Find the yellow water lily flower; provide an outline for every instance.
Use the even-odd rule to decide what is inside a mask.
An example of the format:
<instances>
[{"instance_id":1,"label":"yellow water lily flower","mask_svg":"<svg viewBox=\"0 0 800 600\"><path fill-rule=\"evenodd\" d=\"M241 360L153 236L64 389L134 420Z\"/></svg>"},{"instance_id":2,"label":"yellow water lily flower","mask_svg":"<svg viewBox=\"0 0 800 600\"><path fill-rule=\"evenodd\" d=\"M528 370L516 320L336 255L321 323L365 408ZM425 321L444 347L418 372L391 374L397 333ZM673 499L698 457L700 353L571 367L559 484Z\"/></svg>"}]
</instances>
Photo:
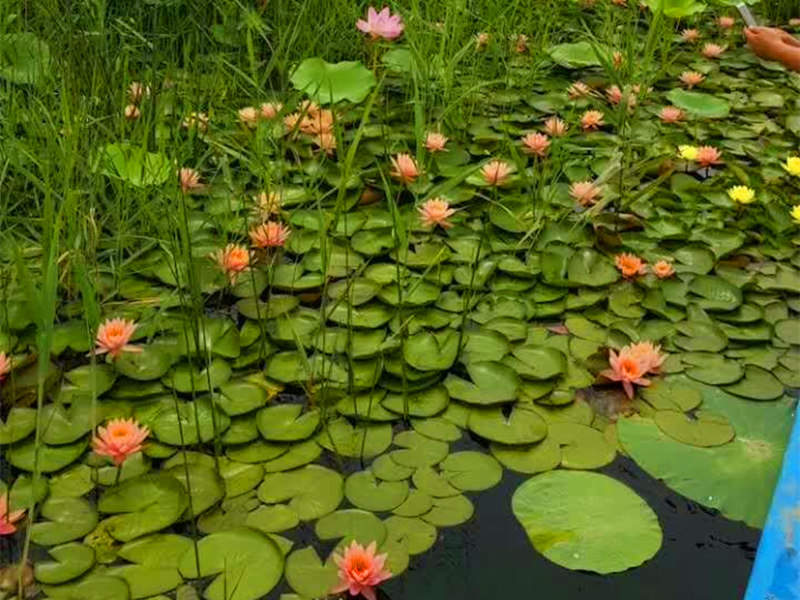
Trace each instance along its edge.
<instances>
[{"instance_id":1,"label":"yellow water lily flower","mask_svg":"<svg viewBox=\"0 0 800 600\"><path fill-rule=\"evenodd\" d=\"M730 198L735 202L741 204L747 204L752 203L755 199L755 191L749 187L743 186L736 186L729 188L727 192Z\"/></svg>"},{"instance_id":2,"label":"yellow water lily flower","mask_svg":"<svg viewBox=\"0 0 800 600\"><path fill-rule=\"evenodd\" d=\"M796 157L788 157L786 162L782 165L785 170L790 174L796 176L800 176L800 157L794 156Z\"/></svg>"},{"instance_id":3,"label":"yellow water lily flower","mask_svg":"<svg viewBox=\"0 0 800 600\"><path fill-rule=\"evenodd\" d=\"M800 205L794 205L790 212L791 219L792 218L795 223L800 224Z\"/></svg>"},{"instance_id":4,"label":"yellow water lily flower","mask_svg":"<svg viewBox=\"0 0 800 600\"><path fill-rule=\"evenodd\" d=\"M698 155L698 151L697 147L688 145L679 145L678 148L678 153L679 157L683 159L692 161L696 159Z\"/></svg>"}]
</instances>

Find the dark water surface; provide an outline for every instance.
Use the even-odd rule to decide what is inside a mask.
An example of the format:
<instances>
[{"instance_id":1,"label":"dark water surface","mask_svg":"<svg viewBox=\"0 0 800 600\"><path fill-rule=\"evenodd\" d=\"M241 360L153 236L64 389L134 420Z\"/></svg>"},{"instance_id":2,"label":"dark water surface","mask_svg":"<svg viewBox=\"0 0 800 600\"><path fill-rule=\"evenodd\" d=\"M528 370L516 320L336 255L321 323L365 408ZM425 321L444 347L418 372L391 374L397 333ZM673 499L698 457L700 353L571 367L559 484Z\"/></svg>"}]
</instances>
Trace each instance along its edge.
<instances>
[{"instance_id":1,"label":"dark water surface","mask_svg":"<svg viewBox=\"0 0 800 600\"><path fill-rule=\"evenodd\" d=\"M428 552L412 558L409 570L397 580L382 585L386 593L382 598L394 600L517 600L680 600L740 600L744 595L760 532L741 523L730 521L674 493L639 469L630 459L619 457L614 463L601 471L629 485L657 512L664 535L663 546L654 559L637 568L619 574L603 576L567 570L548 561L535 551L511 511L511 495L527 477L505 470L502 482L493 489L470 496L476 507L475 515L467 524L454 528L439 529L439 539Z\"/></svg>"}]
</instances>

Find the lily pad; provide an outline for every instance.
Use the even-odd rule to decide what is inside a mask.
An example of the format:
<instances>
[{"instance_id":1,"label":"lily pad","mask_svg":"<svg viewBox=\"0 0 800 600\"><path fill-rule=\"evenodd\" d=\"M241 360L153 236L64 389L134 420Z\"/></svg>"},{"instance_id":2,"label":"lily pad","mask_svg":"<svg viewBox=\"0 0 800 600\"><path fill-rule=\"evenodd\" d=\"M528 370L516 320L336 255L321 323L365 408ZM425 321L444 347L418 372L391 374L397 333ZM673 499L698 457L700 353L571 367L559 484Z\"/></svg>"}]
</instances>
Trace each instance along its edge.
<instances>
[{"instance_id":1,"label":"lily pad","mask_svg":"<svg viewBox=\"0 0 800 600\"><path fill-rule=\"evenodd\" d=\"M267 474L258 489L258 498L267 505L289 500L289 508L296 512L301 521L314 520L332 512L338 507L344 496L344 489L342 477L339 473L318 465L308 465L292 471Z\"/></svg>"},{"instance_id":2,"label":"lily pad","mask_svg":"<svg viewBox=\"0 0 800 600\"><path fill-rule=\"evenodd\" d=\"M601 432L585 425L564 422L551 424L549 428L549 435L561 446L561 466L570 469L593 469L601 467L613 461L616 454L615 449L608 444Z\"/></svg>"},{"instance_id":3,"label":"lily pad","mask_svg":"<svg viewBox=\"0 0 800 600\"><path fill-rule=\"evenodd\" d=\"M315 533L320 540L336 540L340 539L355 540L361 544L366 545L373 541L378 545L382 544L387 534L386 527L383 522L371 512L357 509L346 509L333 512L318 520L315 526Z\"/></svg>"},{"instance_id":4,"label":"lily pad","mask_svg":"<svg viewBox=\"0 0 800 600\"><path fill-rule=\"evenodd\" d=\"M391 425L385 424L359 424L354 427L344 417L327 423L325 428L316 436L317 443L324 448L342 456L372 458L384 452L391 445L392 435Z\"/></svg>"},{"instance_id":5,"label":"lily pad","mask_svg":"<svg viewBox=\"0 0 800 600\"><path fill-rule=\"evenodd\" d=\"M88 444L88 440L80 440L71 444L55 446L40 444L38 448L38 468L40 472L47 473L59 471L79 458L84 452ZM6 453L6 458L10 464L19 469L31 472L35 471L37 450L35 441L31 439L11 446Z\"/></svg>"},{"instance_id":6,"label":"lily pad","mask_svg":"<svg viewBox=\"0 0 800 600\"><path fill-rule=\"evenodd\" d=\"M375 75L358 61L347 61L336 63L329 63L318 57L314 57L303 60L289 79L296 89L306 94L321 104L335 104L345 99L357 104L364 100L376 83Z\"/></svg>"},{"instance_id":7,"label":"lily pad","mask_svg":"<svg viewBox=\"0 0 800 600\"><path fill-rule=\"evenodd\" d=\"M558 467L561 462L561 452L560 445L550 436L535 444L514 446L492 443L490 447L494 457L508 469L525 474L534 474L549 471Z\"/></svg>"},{"instance_id":8,"label":"lily pad","mask_svg":"<svg viewBox=\"0 0 800 600\"><path fill-rule=\"evenodd\" d=\"M292 552L286 560L285 574L286 579L291 588L303 598L318 598L327 596L330 591L338 582L337 568L333 563L323 564L315 549L312 545Z\"/></svg>"},{"instance_id":9,"label":"lily pad","mask_svg":"<svg viewBox=\"0 0 800 600\"><path fill-rule=\"evenodd\" d=\"M256 420L259 431L264 438L270 441L291 442L307 439L314 433L320 421L319 411L313 409L304 412L302 404L283 404L266 408L260 410L256 416Z\"/></svg>"},{"instance_id":10,"label":"lily pad","mask_svg":"<svg viewBox=\"0 0 800 600\"><path fill-rule=\"evenodd\" d=\"M772 374L768 371L760 367L753 365L746 365L744 378L736 383L730 385L724 386L725 391L735 395L754 400L775 400L779 398L783 395L784 389L783 384Z\"/></svg>"},{"instance_id":11,"label":"lily pad","mask_svg":"<svg viewBox=\"0 0 800 600\"><path fill-rule=\"evenodd\" d=\"M389 539L398 540L404 540L407 544L408 553L412 555L424 553L434 544L437 538L437 532L436 527L425 521L419 518L395 516L388 517L384 522Z\"/></svg>"},{"instance_id":12,"label":"lily pad","mask_svg":"<svg viewBox=\"0 0 800 600\"><path fill-rule=\"evenodd\" d=\"M491 456L480 452L470 451L451 453L439 466L449 483L462 491L483 491L493 487L499 483L502 477L502 469L499 463Z\"/></svg>"},{"instance_id":13,"label":"lily pad","mask_svg":"<svg viewBox=\"0 0 800 600\"><path fill-rule=\"evenodd\" d=\"M369 471L361 471L348 476L345 482L344 491L347 498L356 507L373 512L383 512L390 511L403 503L409 493L409 487L407 481L383 481L376 479L373 473Z\"/></svg>"},{"instance_id":14,"label":"lily pad","mask_svg":"<svg viewBox=\"0 0 800 600\"><path fill-rule=\"evenodd\" d=\"M547 434L547 424L536 412L517 405L507 416L501 408L474 408L470 413L468 427L474 433L488 440L509 445L522 445L529 444L542 440Z\"/></svg>"},{"instance_id":15,"label":"lily pad","mask_svg":"<svg viewBox=\"0 0 800 600\"><path fill-rule=\"evenodd\" d=\"M251 529L242 528L211 534L197 541L196 550L193 546L182 558L179 564L180 573L187 578L207 577L217 575L213 582L205 589L203 596L208 600L257 600L270 592L279 581L283 573L284 561L283 554L276 543L265 534Z\"/></svg>"},{"instance_id":16,"label":"lily pad","mask_svg":"<svg viewBox=\"0 0 800 600\"><path fill-rule=\"evenodd\" d=\"M675 88L666 93L666 97L672 104L686 111L693 117L715 119L723 118L727 117L730 111L730 105L726 100L706 93L684 90L679 88Z\"/></svg>"},{"instance_id":17,"label":"lily pad","mask_svg":"<svg viewBox=\"0 0 800 600\"><path fill-rule=\"evenodd\" d=\"M433 500L433 506L430 511L419 517L432 525L439 527L452 527L460 525L464 523L470 519L474 513L474 507L468 498L462 495L458 495L444 498L438 498Z\"/></svg>"},{"instance_id":18,"label":"lily pad","mask_svg":"<svg viewBox=\"0 0 800 600\"><path fill-rule=\"evenodd\" d=\"M619 572L639 565L652 558L658 551L662 542L662 532L656 515L645 502L625 485L605 475L588 472L555 471L535 476L519 487L512 497L512 509L534 547L552 562L569 569L591 571L602 574Z\"/></svg>"},{"instance_id":19,"label":"lily pad","mask_svg":"<svg viewBox=\"0 0 800 600\"><path fill-rule=\"evenodd\" d=\"M98 521L98 515L96 510L89 502L82 498L54 497L45 501L41 508L41 517L48 520L38 522L33 525L31 531L31 538L33 542L40 545L49 546L61 544L81 538L94 529Z\"/></svg>"},{"instance_id":20,"label":"lily pad","mask_svg":"<svg viewBox=\"0 0 800 600\"><path fill-rule=\"evenodd\" d=\"M95 563L95 553L94 549L83 544L73 542L49 549L49 554L56 560L52 561L37 562L34 568L34 575L36 580L44 584L61 584L76 578L88 571Z\"/></svg>"},{"instance_id":21,"label":"lily pad","mask_svg":"<svg viewBox=\"0 0 800 600\"><path fill-rule=\"evenodd\" d=\"M467 368L471 381L463 379L453 374L449 374L443 383L451 397L471 404L486 405L509 402L516 399L519 382L515 370L507 365L495 362L475 362L467 364Z\"/></svg>"},{"instance_id":22,"label":"lily pad","mask_svg":"<svg viewBox=\"0 0 800 600\"><path fill-rule=\"evenodd\" d=\"M660 429L669 436L681 442L695 446L702 447L720 446L729 442L733 439L735 432L729 421L725 417L703 411L699 411L695 414L695 418L690 418L681 412L670 410L657 410L653 419Z\"/></svg>"},{"instance_id":23,"label":"lily pad","mask_svg":"<svg viewBox=\"0 0 800 600\"><path fill-rule=\"evenodd\" d=\"M0 445L12 444L22 440L34 431L36 427L37 412L34 408L13 407L9 412L4 423L1 419L0 422Z\"/></svg>"}]
</instances>

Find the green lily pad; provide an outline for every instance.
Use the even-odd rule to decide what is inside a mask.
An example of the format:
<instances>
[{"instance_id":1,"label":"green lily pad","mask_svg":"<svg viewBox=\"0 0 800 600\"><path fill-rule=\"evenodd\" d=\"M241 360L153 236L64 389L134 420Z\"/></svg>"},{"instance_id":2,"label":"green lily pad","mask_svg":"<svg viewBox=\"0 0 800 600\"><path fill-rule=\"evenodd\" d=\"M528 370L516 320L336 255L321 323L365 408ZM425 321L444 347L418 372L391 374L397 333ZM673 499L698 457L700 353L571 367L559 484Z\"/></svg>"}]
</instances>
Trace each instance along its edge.
<instances>
[{"instance_id":1,"label":"green lily pad","mask_svg":"<svg viewBox=\"0 0 800 600\"><path fill-rule=\"evenodd\" d=\"M263 464L264 470L268 473L291 470L315 461L321 454L322 450L315 440L307 440L290 446L287 452L276 458L269 460Z\"/></svg>"},{"instance_id":2,"label":"green lily pad","mask_svg":"<svg viewBox=\"0 0 800 600\"><path fill-rule=\"evenodd\" d=\"M414 430L423 435L430 438L446 442L454 442L459 440L462 436L460 428L451 422L441 417L435 417L424 419L412 419L411 423Z\"/></svg>"},{"instance_id":3,"label":"green lily pad","mask_svg":"<svg viewBox=\"0 0 800 600\"><path fill-rule=\"evenodd\" d=\"M236 447L230 447L226 449L226 454L231 460L244 463L257 463L265 461L270 461L278 458L289 452L289 447L284 444L270 443L262 440L258 440L251 443Z\"/></svg>"},{"instance_id":4,"label":"green lily pad","mask_svg":"<svg viewBox=\"0 0 800 600\"><path fill-rule=\"evenodd\" d=\"M679 380L670 380L663 379L653 382L650 386L642 388L641 397L657 410L677 410L683 412L687 412L698 407L702 401L702 393L700 389L693 386L690 382Z\"/></svg>"},{"instance_id":5,"label":"green lily pad","mask_svg":"<svg viewBox=\"0 0 800 600\"><path fill-rule=\"evenodd\" d=\"M180 363L161 379L163 383L181 393L190 393L206 391L219 388L224 383L229 380L232 372L230 365L223 359L216 357L202 367L192 366L188 363Z\"/></svg>"},{"instance_id":6,"label":"green lily pad","mask_svg":"<svg viewBox=\"0 0 800 600\"><path fill-rule=\"evenodd\" d=\"M320 540L336 540L340 539L355 540L361 544L366 545L374 541L378 545L382 544L387 534L386 527L382 521L371 512L357 509L346 509L333 512L320 519L315 526L315 533Z\"/></svg>"},{"instance_id":7,"label":"green lily pad","mask_svg":"<svg viewBox=\"0 0 800 600\"><path fill-rule=\"evenodd\" d=\"M215 403L227 414L232 417L249 413L264 406L268 401L269 397L269 393L262 385L258 385L254 382L247 379L233 380L223 384L220 388L221 395L215 398Z\"/></svg>"},{"instance_id":8,"label":"green lily pad","mask_svg":"<svg viewBox=\"0 0 800 600\"><path fill-rule=\"evenodd\" d=\"M743 298L741 290L730 282L718 276L702 275L696 275L692 281L690 290L692 294L700 297L694 299L702 309L713 311L731 311L737 308L742 304Z\"/></svg>"},{"instance_id":9,"label":"green lily pad","mask_svg":"<svg viewBox=\"0 0 800 600\"><path fill-rule=\"evenodd\" d=\"M58 586L43 586L44 591L48 598L59 600L130 600L130 595L127 583L122 578L99 574L90 573L83 578L75 582Z\"/></svg>"},{"instance_id":10,"label":"green lily pad","mask_svg":"<svg viewBox=\"0 0 800 600\"><path fill-rule=\"evenodd\" d=\"M269 441L292 442L307 439L313 434L320 422L319 411L314 409L304 412L301 404L282 404L261 409L255 416L259 431L263 437Z\"/></svg>"},{"instance_id":11,"label":"green lily pad","mask_svg":"<svg viewBox=\"0 0 800 600\"><path fill-rule=\"evenodd\" d=\"M603 61L608 61L609 50L601 45L586 41L581 42L560 44L549 48L547 51L553 61L562 66L571 69L602 66Z\"/></svg>"},{"instance_id":12,"label":"green lily pad","mask_svg":"<svg viewBox=\"0 0 800 600\"><path fill-rule=\"evenodd\" d=\"M695 446L702 447L720 446L729 442L733 439L735 432L729 421L725 417L702 411L698 411L693 419L688 417L684 413L671 410L657 410L653 419L660 429L669 436L681 442Z\"/></svg>"},{"instance_id":13,"label":"green lily pad","mask_svg":"<svg viewBox=\"0 0 800 600\"><path fill-rule=\"evenodd\" d=\"M348 100L356 104L362 102L376 84L375 75L362 64L356 61L347 61L336 63L329 63L318 57L314 57L303 60L291 76L290 81L297 90L303 92L321 104L335 104L343 100Z\"/></svg>"},{"instance_id":14,"label":"green lily pad","mask_svg":"<svg viewBox=\"0 0 800 600\"><path fill-rule=\"evenodd\" d=\"M34 575L36 580L44 584L60 584L75 579L89 570L95 564L95 552L93 548L79 543L74 542L50 548L49 553L55 560L51 561L37 562L34 568Z\"/></svg>"},{"instance_id":15,"label":"green lily pad","mask_svg":"<svg viewBox=\"0 0 800 600\"><path fill-rule=\"evenodd\" d=\"M9 412L4 422L0 419L0 445L12 444L24 439L35 430L37 414L36 409L20 407L13 407Z\"/></svg>"},{"instance_id":16,"label":"green lily pad","mask_svg":"<svg viewBox=\"0 0 800 600\"><path fill-rule=\"evenodd\" d=\"M48 546L61 544L75 540L84 536L94 529L98 521L98 514L94 507L87 501L82 498L57 497L48 499L41 507L41 517L48 520L38 522L33 525L31 531L31 538L36 544Z\"/></svg>"},{"instance_id":17,"label":"green lily pad","mask_svg":"<svg viewBox=\"0 0 800 600\"><path fill-rule=\"evenodd\" d=\"M270 505L289 500L289 508L296 512L301 521L314 520L332 512L338 507L344 496L344 489L342 477L339 473L318 465L307 465L293 471L281 472L267 474L258 489L258 496L261 501Z\"/></svg>"},{"instance_id":18,"label":"green lily pad","mask_svg":"<svg viewBox=\"0 0 800 600\"><path fill-rule=\"evenodd\" d=\"M214 407L210 400L203 398L190 402L179 402L176 409L174 404L160 411L152 424L153 433L161 442L175 446L193 445L202 442L207 442L222 434L230 425L230 417Z\"/></svg>"},{"instance_id":19,"label":"green lily pad","mask_svg":"<svg viewBox=\"0 0 800 600\"><path fill-rule=\"evenodd\" d=\"M150 533L154 533L176 522L188 507L188 496L182 484L174 478L164 473L155 473L129 480L107 490L99 500L98 509L103 513L115 514L105 521L107 531L116 539L125 542Z\"/></svg>"},{"instance_id":20,"label":"green lily pad","mask_svg":"<svg viewBox=\"0 0 800 600\"><path fill-rule=\"evenodd\" d=\"M126 543L119 551L119 556L127 561L145 566L156 567L177 567L182 557L193 545L193 541L189 538L174 534L154 534Z\"/></svg>"},{"instance_id":21,"label":"green lily pad","mask_svg":"<svg viewBox=\"0 0 800 600\"><path fill-rule=\"evenodd\" d=\"M189 464L189 465L173 467L168 472L184 485L190 497L190 502L191 513L188 508L184 518L195 517L204 512L222 500L225 494L225 487L222 479L213 468L198 464Z\"/></svg>"},{"instance_id":22,"label":"green lily pad","mask_svg":"<svg viewBox=\"0 0 800 600\"><path fill-rule=\"evenodd\" d=\"M93 479L93 471L91 467L81 464L77 464L62 472L50 478L49 483L51 497L77 497L85 495L95 487Z\"/></svg>"},{"instance_id":23,"label":"green lily pad","mask_svg":"<svg viewBox=\"0 0 800 600\"><path fill-rule=\"evenodd\" d=\"M398 540L404 540L407 544L408 553L412 555L420 554L426 552L435 542L437 538L437 532L436 527L425 521L419 518L409 517L404 517L393 515L384 521L389 539Z\"/></svg>"},{"instance_id":24,"label":"green lily pad","mask_svg":"<svg viewBox=\"0 0 800 600\"><path fill-rule=\"evenodd\" d=\"M795 345L800 345L800 318L795 318L793 319L787 319L778 321L774 324L776 336L784 342Z\"/></svg>"},{"instance_id":25,"label":"green lily pad","mask_svg":"<svg viewBox=\"0 0 800 600\"><path fill-rule=\"evenodd\" d=\"M521 345L513 349L513 356L520 362L505 362L510 366L515 369L521 377L536 379L549 379L563 374L567 367L567 362L563 353L553 348L535 346Z\"/></svg>"},{"instance_id":26,"label":"green lily pad","mask_svg":"<svg viewBox=\"0 0 800 600\"><path fill-rule=\"evenodd\" d=\"M402 466L394 461L389 454L383 454L375 459L370 466L370 470L374 473L376 477L385 481L399 481L407 479L411 477L415 471L414 467Z\"/></svg>"},{"instance_id":27,"label":"green lily pad","mask_svg":"<svg viewBox=\"0 0 800 600\"><path fill-rule=\"evenodd\" d=\"M512 509L535 549L553 562L568 569L591 571L603 574L619 572L639 565L652 558L658 551L662 542L662 532L656 515L645 502L625 485L605 475L588 472L555 471L535 476L519 487L512 497Z\"/></svg>"},{"instance_id":28,"label":"green lily pad","mask_svg":"<svg viewBox=\"0 0 800 600\"><path fill-rule=\"evenodd\" d=\"M681 359L686 367L686 374L693 379L709 385L721 385L733 383L741 379L744 374L744 368L738 361L728 359L718 354L693 352L681 354Z\"/></svg>"},{"instance_id":29,"label":"green lily pad","mask_svg":"<svg viewBox=\"0 0 800 600\"><path fill-rule=\"evenodd\" d=\"M159 379L168 373L172 361L170 355L162 349L153 345L142 346L142 352L125 352L116 360L114 365L119 373L131 379L138 381L151 381Z\"/></svg>"},{"instance_id":30,"label":"green lily pad","mask_svg":"<svg viewBox=\"0 0 800 600\"><path fill-rule=\"evenodd\" d=\"M412 477L412 481L417 488L431 497L444 497L453 496L459 494L460 490L450 485L444 475L436 471L432 467L424 466L417 469Z\"/></svg>"},{"instance_id":31,"label":"green lily pad","mask_svg":"<svg viewBox=\"0 0 800 600\"><path fill-rule=\"evenodd\" d=\"M80 440L71 444L55 446L39 445L38 450L38 470L43 473L49 473L61 470L75 461L84 453L88 444L88 440ZM11 446L6 453L6 458L11 465L22 470L33 472L36 467L36 460L37 448L34 440L30 439Z\"/></svg>"},{"instance_id":32,"label":"green lily pad","mask_svg":"<svg viewBox=\"0 0 800 600\"><path fill-rule=\"evenodd\" d=\"M549 435L561 446L561 466L568 469L595 469L606 465L614 460L616 453L615 449L608 444L601 432L585 425L564 422L551 424L549 428Z\"/></svg>"},{"instance_id":33,"label":"green lily pad","mask_svg":"<svg viewBox=\"0 0 800 600\"><path fill-rule=\"evenodd\" d=\"M758 400L765 401L778 399L783 395L784 389L783 384L770 372L760 367L753 365L746 365L744 378L736 383L730 385L724 386L724 390L732 394L753 400Z\"/></svg>"},{"instance_id":34,"label":"green lily pad","mask_svg":"<svg viewBox=\"0 0 800 600\"><path fill-rule=\"evenodd\" d=\"M372 458L384 452L391 445L392 435L391 425L385 424L368 424L360 423L354 427L345 419L341 418L328 422L326 427L316 436L317 443L327 450L343 456L354 457Z\"/></svg>"},{"instance_id":35,"label":"green lily pad","mask_svg":"<svg viewBox=\"0 0 800 600\"><path fill-rule=\"evenodd\" d=\"M471 451L451 453L439 466L449 483L462 491L481 491L489 489L498 484L502 477L502 469L499 463L491 456L483 453Z\"/></svg>"},{"instance_id":36,"label":"green lily pad","mask_svg":"<svg viewBox=\"0 0 800 600\"><path fill-rule=\"evenodd\" d=\"M280 580L283 572L284 562L283 554L277 544L265 534L251 529L242 528L211 534L199 540L197 545L184 554L179 564L180 573L187 578L207 577L217 575L213 582L205 589L203 597L209 600L257 600L271 591Z\"/></svg>"},{"instance_id":37,"label":"green lily pad","mask_svg":"<svg viewBox=\"0 0 800 600\"><path fill-rule=\"evenodd\" d=\"M399 415L403 415L407 412L410 416L421 417L431 417L440 413L448 406L449 400L449 395L446 388L440 384L421 391L410 393L405 397L401 394L389 393L382 402L383 407Z\"/></svg>"},{"instance_id":38,"label":"green lily pad","mask_svg":"<svg viewBox=\"0 0 800 600\"><path fill-rule=\"evenodd\" d=\"M474 507L468 498L462 495L458 495L444 498L438 498L433 500L433 506L430 511L419 517L429 523L437 527L452 527L463 524L470 519L474 513Z\"/></svg>"},{"instance_id":39,"label":"green lily pad","mask_svg":"<svg viewBox=\"0 0 800 600\"><path fill-rule=\"evenodd\" d=\"M730 104L725 100L709 94L685 90L679 88L675 88L666 93L666 97L672 104L686 111L693 117L715 119L723 118L727 117L730 111Z\"/></svg>"},{"instance_id":40,"label":"green lily pad","mask_svg":"<svg viewBox=\"0 0 800 600\"><path fill-rule=\"evenodd\" d=\"M398 516L411 517L417 517L429 512L433 505L433 497L417 489L411 489L408 496L404 502L393 510L392 513Z\"/></svg>"},{"instance_id":41,"label":"green lily pad","mask_svg":"<svg viewBox=\"0 0 800 600\"><path fill-rule=\"evenodd\" d=\"M318 598L327 596L332 588L338 583L337 567L332 563L323 564L314 547L310 546L292 552L287 558L285 569L286 580L291 588L302 598Z\"/></svg>"},{"instance_id":42,"label":"green lily pad","mask_svg":"<svg viewBox=\"0 0 800 600\"><path fill-rule=\"evenodd\" d=\"M300 523L300 519L295 511L288 507L283 505L271 505L269 506L261 506L248 514L245 520L245 525L249 527L260 531L264 533L277 533L292 529Z\"/></svg>"},{"instance_id":43,"label":"green lily pad","mask_svg":"<svg viewBox=\"0 0 800 600\"><path fill-rule=\"evenodd\" d=\"M147 598L173 590L184 582L177 568L173 566L122 565L110 568L108 574L122 579L127 582L132 600Z\"/></svg>"},{"instance_id":44,"label":"green lily pad","mask_svg":"<svg viewBox=\"0 0 800 600\"><path fill-rule=\"evenodd\" d=\"M652 421L645 419L621 419L618 424L619 439L628 454L646 471L679 493L704 505L719 509L728 518L744 521L754 527L762 527L770 505L772 492L781 466L791 425L792 403L786 402L763 404L740 399L721 390L709 387L703 389L703 405L705 409L727 417L736 432L736 437L728 444L707 448L702 448L682 443L668 436Z\"/></svg>"},{"instance_id":45,"label":"green lily pad","mask_svg":"<svg viewBox=\"0 0 800 600\"><path fill-rule=\"evenodd\" d=\"M534 474L553 470L560 465L562 456L560 446L553 438L548 437L535 444L514 446L492 443L490 447L493 456L508 469L525 474Z\"/></svg>"},{"instance_id":46,"label":"green lily pad","mask_svg":"<svg viewBox=\"0 0 800 600\"><path fill-rule=\"evenodd\" d=\"M529 444L542 440L547 434L547 424L536 412L517 405L507 417L501 408L488 407L484 408L474 408L470 413L468 427L474 433L490 441L511 445L522 445Z\"/></svg>"},{"instance_id":47,"label":"green lily pad","mask_svg":"<svg viewBox=\"0 0 800 600\"><path fill-rule=\"evenodd\" d=\"M459 332L448 328L440 332L432 332L422 331L411 336L407 339L403 349L404 358L409 365L421 371L438 371L445 370L451 367L455 361L459 350Z\"/></svg>"},{"instance_id":48,"label":"green lily pad","mask_svg":"<svg viewBox=\"0 0 800 600\"><path fill-rule=\"evenodd\" d=\"M347 498L356 507L373 512L383 512L390 511L400 505L407 497L409 493L409 484L405 481L383 481L376 479L373 473L369 471L361 471L348 476L345 482L344 491Z\"/></svg>"},{"instance_id":49,"label":"green lily pad","mask_svg":"<svg viewBox=\"0 0 800 600\"><path fill-rule=\"evenodd\" d=\"M501 363L493 362L472 362L466 367L472 381L466 380L450 373L445 380L444 385L451 397L471 404L486 405L509 402L516 399L519 382L514 369Z\"/></svg>"},{"instance_id":50,"label":"green lily pad","mask_svg":"<svg viewBox=\"0 0 800 600\"><path fill-rule=\"evenodd\" d=\"M449 449L448 444L438 440L434 440L412 431L404 431L397 434L394 439L394 444L403 448L390 453L391 459L398 464L403 466L417 468L425 466L432 466L440 462L447 456Z\"/></svg>"},{"instance_id":51,"label":"green lily pad","mask_svg":"<svg viewBox=\"0 0 800 600\"><path fill-rule=\"evenodd\" d=\"M160 185L166 182L174 171L172 164L166 156L160 153L148 152L140 146L125 142L109 144L101 149L98 156L98 168L106 176L123 181L139 188Z\"/></svg>"},{"instance_id":52,"label":"green lily pad","mask_svg":"<svg viewBox=\"0 0 800 600\"><path fill-rule=\"evenodd\" d=\"M68 408L56 403L45 405L42 409L42 434L41 438L44 443L54 445L70 444L80 439L92 429L92 424L103 420L91 401L81 400L75 402Z\"/></svg>"}]
</instances>

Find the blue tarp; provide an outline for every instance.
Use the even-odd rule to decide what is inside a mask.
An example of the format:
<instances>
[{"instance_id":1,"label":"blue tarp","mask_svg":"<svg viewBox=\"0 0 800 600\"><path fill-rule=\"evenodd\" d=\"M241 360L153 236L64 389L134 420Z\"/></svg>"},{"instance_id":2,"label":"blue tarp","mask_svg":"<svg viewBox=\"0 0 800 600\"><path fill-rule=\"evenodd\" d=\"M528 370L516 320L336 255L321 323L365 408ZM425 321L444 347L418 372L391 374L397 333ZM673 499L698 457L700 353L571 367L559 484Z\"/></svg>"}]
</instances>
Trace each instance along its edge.
<instances>
[{"instance_id":1,"label":"blue tarp","mask_svg":"<svg viewBox=\"0 0 800 600\"><path fill-rule=\"evenodd\" d=\"M767 521L759 545L756 559L750 579L745 600L800 600L800 411L796 410L795 423L784 460L780 477L775 492Z\"/></svg>"}]
</instances>

